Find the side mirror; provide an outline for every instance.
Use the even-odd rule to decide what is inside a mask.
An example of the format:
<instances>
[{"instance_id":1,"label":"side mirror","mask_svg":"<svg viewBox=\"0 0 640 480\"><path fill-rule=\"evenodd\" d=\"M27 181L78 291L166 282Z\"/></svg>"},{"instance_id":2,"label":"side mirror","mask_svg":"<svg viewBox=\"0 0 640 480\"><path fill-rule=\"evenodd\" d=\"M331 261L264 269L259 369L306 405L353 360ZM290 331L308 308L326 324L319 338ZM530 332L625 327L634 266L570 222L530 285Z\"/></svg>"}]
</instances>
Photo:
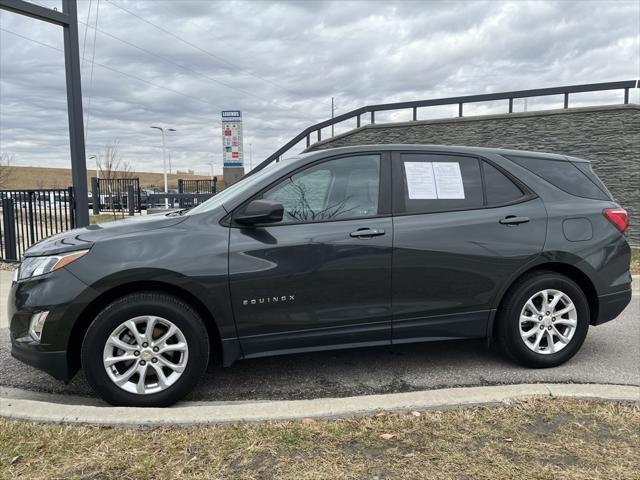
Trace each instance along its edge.
<instances>
[{"instance_id":1,"label":"side mirror","mask_svg":"<svg viewBox=\"0 0 640 480\"><path fill-rule=\"evenodd\" d=\"M253 200L248 204L240 214L234 217L235 221L243 225L253 225L263 223L273 223L281 221L283 217L284 209L281 203L268 200Z\"/></svg>"}]
</instances>

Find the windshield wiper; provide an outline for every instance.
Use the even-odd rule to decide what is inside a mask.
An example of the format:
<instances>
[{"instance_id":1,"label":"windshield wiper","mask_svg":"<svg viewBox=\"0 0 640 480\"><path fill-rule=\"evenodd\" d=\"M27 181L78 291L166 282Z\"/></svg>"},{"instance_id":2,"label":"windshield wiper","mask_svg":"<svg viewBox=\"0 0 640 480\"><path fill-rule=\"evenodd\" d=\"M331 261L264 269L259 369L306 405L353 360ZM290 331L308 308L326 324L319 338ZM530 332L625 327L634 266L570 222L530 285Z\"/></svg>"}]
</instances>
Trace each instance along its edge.
<instances>
[{"instance_id":1,"label":"windshield wiper","mask_svg":"<svg viewBox=\"0 0 640 480\"><path fill-rule=\"evenodd\" d=\"M190 207L182 209L167 213L166 216L181 216L193 207Z\"/></svg>"}]
</instances>

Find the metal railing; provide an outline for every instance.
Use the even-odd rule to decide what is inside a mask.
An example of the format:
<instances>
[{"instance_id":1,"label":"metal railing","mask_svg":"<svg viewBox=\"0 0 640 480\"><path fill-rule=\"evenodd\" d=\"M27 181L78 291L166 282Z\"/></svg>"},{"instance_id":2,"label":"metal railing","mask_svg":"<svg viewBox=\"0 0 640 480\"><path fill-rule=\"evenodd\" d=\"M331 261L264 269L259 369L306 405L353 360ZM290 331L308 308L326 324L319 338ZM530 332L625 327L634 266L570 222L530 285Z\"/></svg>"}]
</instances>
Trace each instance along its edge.
<instances>
[{"instance_id":1,"label":"metal railing","mask_svg":"<svg viewBox=\"0 0 640 480\"><path fill-rule=\"evenodd\" d=\"M18 260L31 245L49 236L69 230L75 227L75 217L72 187L63 189L0 190L0 217L2 221L0 225L0 258L7 260Z\"/></svg>"},{"instance_id":2,"label":"metal railing","mask_svg":"<svg viewBox=\"0 0 640 480\"><path fill-rule=\"evenodd\" d=\"M622 81L586 84L495 93L444 98L373 105L365 106L345 113L308 127L254 168L247 175L257 172L279 158L305 138L307 148L312 145L312 133L316 134L317 142L322 141L321 130L326 127L333 126L342 122L356 118L356 128L360 128L362 124L362 116L370 113L370 124L375 124L375 113L383 111L412 109L412 121L417 121L418 108L435 106L458 105L458 116L463 118L464 104L503 100L508 101L508 113L513 113L513 103L515 99L560 95L564 95L564 103L563 108L569 108L569 94L612 90L623 90L623 104L629 104L629 90L639 87L640 80Z\"/></svg>"}]
</instances>

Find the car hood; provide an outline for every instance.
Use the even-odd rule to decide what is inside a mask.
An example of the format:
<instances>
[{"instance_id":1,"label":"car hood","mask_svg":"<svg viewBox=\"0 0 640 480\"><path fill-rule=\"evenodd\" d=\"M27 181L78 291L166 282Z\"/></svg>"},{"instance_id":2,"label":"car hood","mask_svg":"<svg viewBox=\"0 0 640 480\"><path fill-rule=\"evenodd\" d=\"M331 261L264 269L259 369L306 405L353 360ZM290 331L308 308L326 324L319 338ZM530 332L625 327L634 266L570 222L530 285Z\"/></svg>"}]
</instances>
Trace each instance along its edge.
<instances>
[{"instance_id":1,"label":"car hood","mask_svg":"<svg viewBox=\"0 0 640 480\"><path fill-rule=\"evenodd\" d=\"M87 227L75 229L49 237L35 244L26 251L25 256L32 256L51 255L90 248L95 242L142 231L148 231L173 226L187 219L183 216L168 216L163 213L136 217L93 225Z\"/></svg>"}]
</instances>

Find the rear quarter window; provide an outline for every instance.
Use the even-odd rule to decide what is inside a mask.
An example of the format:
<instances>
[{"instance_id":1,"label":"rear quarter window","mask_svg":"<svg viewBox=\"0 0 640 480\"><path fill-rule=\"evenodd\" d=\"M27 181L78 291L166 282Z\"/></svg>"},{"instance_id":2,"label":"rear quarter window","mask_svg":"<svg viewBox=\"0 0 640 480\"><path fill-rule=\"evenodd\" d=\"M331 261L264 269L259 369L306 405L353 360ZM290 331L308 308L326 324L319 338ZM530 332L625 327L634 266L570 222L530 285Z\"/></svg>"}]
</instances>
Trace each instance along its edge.
<instances>
[{"instance_id":1,"label":"rear quarter window","mask_svg":"<svg viewBox=\"0 0 640 480\"><path fill-rule=\"evenodd\" d=\"M569 161L545 159L533 157L521 156L507 156L508 159L521 166L529 170L541 178L569 194L579 197L602 200L611 200L610 196L604 191L579 168L573 163Z\"/></svg>"},{"instance_id":2,"label":"rear quarter window","mask_svg":"<svg viewBox=\"0 0 640 480\"><path fill-rule=\"evenodd\" d=\"M516 202L524 197L525 193L503 173L495 167L488 163L483 161L482 165L484 176L486 191L487 206L494 206Z\"/></svg>"},{"instance_id":3,"label":"rear quarter window","mask_svg":"<svg viewBox=\"0 0 640 480\"><path fill-rule=\"evenodd\" d=\"M585 175L601 189L609 198L609 199L613 200L613 197L610 192L601 180L595 173L593 170L590 162L573 162L574 165Z\"/></svg>"}]
</instances>

